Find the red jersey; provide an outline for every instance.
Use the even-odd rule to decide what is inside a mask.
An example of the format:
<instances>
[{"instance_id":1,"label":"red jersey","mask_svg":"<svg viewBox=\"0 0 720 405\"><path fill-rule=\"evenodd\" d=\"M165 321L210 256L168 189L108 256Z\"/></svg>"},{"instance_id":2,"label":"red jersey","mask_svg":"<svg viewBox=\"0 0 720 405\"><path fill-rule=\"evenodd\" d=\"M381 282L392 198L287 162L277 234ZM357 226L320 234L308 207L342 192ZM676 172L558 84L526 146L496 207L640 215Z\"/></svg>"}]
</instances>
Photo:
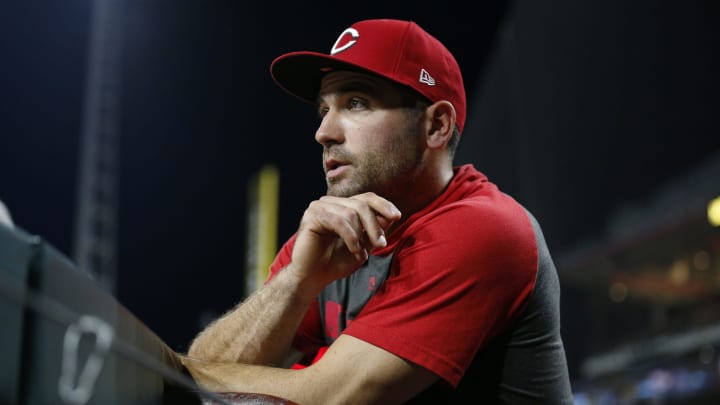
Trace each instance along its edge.
<instances>
[{"instance_id":1,"label":"red jersey","mask_svg":"<svg viewBox=\"0 0 720 405\"><path fill-rule=\"evenodd\" d=\"M533 289L538 267L536 240L530 220L523 207L499 189L470 164L455 169L455 174L445 191L426 207L408 218L387 237L388 246L374 250L365 266L346 279L338 280L327 287L307 314L298 332L294 346L309 355L330 344L343 332L379 347L435 373L455 388L478 351L488 342L505 331L522 310ZM289 263L295 235L282 246L271 267L271 277Z\"/></svg>"}]
</instances>

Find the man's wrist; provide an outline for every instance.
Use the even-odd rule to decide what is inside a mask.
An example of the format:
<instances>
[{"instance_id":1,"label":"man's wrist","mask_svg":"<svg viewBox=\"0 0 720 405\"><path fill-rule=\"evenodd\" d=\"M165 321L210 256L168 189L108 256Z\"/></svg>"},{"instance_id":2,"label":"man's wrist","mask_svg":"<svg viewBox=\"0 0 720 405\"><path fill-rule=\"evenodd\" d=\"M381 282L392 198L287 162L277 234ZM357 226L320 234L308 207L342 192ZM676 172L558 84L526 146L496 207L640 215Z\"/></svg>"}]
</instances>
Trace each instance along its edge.
<instances>
[{"instance_id":1,"label":"man's wrist","mask_svg":"<svg viewBox=\"0 0 720 405\"><path fill-rule=\"evenodd\" d=\"M286 289L298 299L301 304L307 304L315 300L320 293L324 288L326 284L312 280L311 278L303 275L305 273L298 271L292 262L280 271L280 272L276 278L278 282L283 284L282 288Z\"/></svg>"}]
</instances>

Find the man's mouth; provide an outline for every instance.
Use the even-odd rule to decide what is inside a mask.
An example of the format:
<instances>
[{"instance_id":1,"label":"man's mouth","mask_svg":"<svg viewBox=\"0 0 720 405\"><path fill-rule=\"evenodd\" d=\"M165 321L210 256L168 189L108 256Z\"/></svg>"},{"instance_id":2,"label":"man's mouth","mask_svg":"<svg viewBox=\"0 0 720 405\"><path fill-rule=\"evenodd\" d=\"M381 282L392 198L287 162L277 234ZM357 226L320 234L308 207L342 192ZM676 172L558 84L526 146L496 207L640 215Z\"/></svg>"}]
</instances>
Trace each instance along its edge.
<instances>
[{"instance_id":1,"label":"man's mouth","mask_svg":"<svg viewBox=\"0 0 720 405\"><path fill-rule=\"evenodd\" d=\"M330 159L325 162L325 170L327 178L331 178L339 176L345 169L345 168L349 166L349 163L345 162L338 161L333 159Z\"/></svg>"}]
</instances>

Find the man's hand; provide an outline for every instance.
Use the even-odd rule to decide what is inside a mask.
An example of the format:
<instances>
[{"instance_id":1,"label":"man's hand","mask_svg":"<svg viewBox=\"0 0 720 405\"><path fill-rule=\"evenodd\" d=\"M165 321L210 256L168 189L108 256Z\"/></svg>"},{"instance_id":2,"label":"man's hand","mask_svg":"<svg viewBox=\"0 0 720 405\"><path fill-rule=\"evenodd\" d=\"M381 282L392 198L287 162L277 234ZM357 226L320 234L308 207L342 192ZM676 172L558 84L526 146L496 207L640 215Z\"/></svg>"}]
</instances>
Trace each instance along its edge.
<instances>
[{"instance_id":1,"label":"man's hand","mask_svg":"<svg viewBox=\"0 0 720 405\"><path fill-rule=\"evenodd\" d=\"M399 210L389 201L373 193L365 193L346 198L325 196L311 203L304 213L298 231L292 254L291 268L299 278L311 280L317 286L321 288L333 281L347 276L359 268L368 259L368 251L386 246L385 230L402 216Z\"/></svg>"},{"instance_id":2,"label":"man's hand","mask_svg":"<svg viewBox=\"0 0 720 405\"><path fill-rule=\"evenodd\" d=\"M355 271L366 261L369 250L385 246L384 232L389 226L400 218L400 213L392 203L372 193L368 193L348 198L324 197L310 204L302 219L295 241L290 264L240 305L209 326L195 338L189 350L189 355L195 358L218 362L279 365L291 360L288 356L293 338L303 317L318 295L326 285Z\"/></svg>"}]
</instances>

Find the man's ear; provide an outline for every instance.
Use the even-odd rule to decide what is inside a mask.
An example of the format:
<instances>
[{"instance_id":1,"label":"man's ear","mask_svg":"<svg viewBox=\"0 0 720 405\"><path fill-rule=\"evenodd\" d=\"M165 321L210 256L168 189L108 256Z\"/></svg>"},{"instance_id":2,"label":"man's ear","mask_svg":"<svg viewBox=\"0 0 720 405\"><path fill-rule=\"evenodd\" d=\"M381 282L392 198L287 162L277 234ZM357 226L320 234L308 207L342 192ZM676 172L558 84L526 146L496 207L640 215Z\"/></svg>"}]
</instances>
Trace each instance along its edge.
<instances>
[{"instance_id":1,"label":"man's ear","mask_svg":"<svg viewBox=\"0 0 720 405\"><path fill-rule=\"evenodd\" d=\"M426 110L428 119L430 123L427 135L427 143L428 147L433 148L443 147L450 140L455 126L456 118L456 113L452 104L448 101L442 100L430 105Z\"/></svg>"}]
</instances>

